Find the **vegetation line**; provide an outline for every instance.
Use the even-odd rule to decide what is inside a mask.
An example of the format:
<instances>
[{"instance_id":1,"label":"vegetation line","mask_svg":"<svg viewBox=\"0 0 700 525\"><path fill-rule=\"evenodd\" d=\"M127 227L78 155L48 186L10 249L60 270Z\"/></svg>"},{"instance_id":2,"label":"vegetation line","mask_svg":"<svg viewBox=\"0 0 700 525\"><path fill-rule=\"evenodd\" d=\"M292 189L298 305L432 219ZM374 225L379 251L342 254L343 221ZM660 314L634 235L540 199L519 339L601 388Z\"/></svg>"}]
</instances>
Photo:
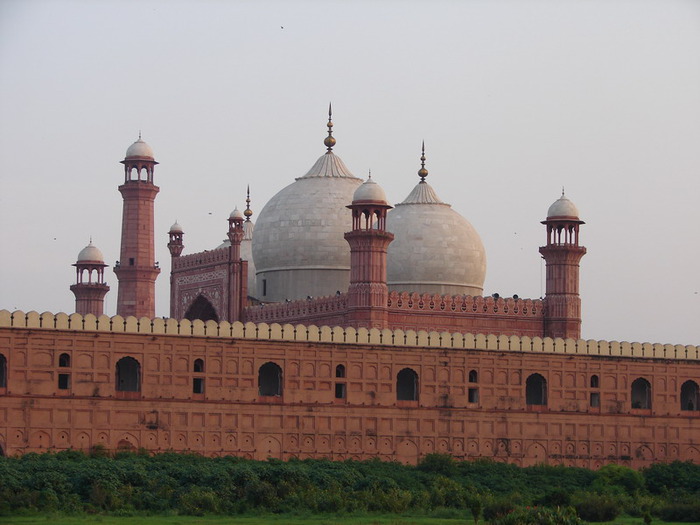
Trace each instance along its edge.
<instances>
[{"instance_id":1,"label":"vegetation line","mask_svg":"<svg viewBox=\"0 0 700 525\"><path fill-rule=\"evenodd\" d=\"M546 524L563 525L623 519L615 523L700 523L700 466L689 463L656 464L639 471L617 465L607 465L596 471L574 467L540 465L526 468L488 460L458 461L447 455L428 454L416 467L378 460L337 462L326 460L254 461L231 456L214 458L174 453L157 454L120 452L112 456L98 447L90 454L73 451L0 458L0 522L32 524L32 515L57 513L54 525L80 522L85 516L109 525L117 517L139 517L134 523L235 523L254 525L259 523L368 524L400 524L441 525L451 523L490 523L494 525ZM61 521L60 515L71 515L72 521Z\"/></svg>"}]
</instances>

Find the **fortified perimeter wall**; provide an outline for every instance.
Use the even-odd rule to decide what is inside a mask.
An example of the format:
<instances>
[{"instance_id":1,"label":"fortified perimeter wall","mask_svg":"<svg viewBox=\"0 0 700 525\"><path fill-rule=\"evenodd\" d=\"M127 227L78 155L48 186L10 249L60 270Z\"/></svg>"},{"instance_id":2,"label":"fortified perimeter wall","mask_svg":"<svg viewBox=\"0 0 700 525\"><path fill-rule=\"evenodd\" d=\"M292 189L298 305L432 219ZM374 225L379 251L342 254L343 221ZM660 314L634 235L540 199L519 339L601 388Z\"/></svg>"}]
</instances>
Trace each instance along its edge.
<instances>
[{"instance_id":1,"label":"fortified perimeter wall","mask_svg":"<svg viewBox=\"0 0 700 525\"><path fill-rule=\"evenodd\" d=\"M593 467L612 462L639 467L655 461L686 460L700 462L700 412L697 403L700 372L700 347L402 331L208 322L44 314L0 311L0 353L4 358L4 383L0 384L0 444L6 454L67 448L86 449L96 445L196 452L208 455L233 454L256 458L279 457L379 458L415 463L421 455L441 451L462 458L488 457L523 465L545 462Z\"/></svg>"}]
</instances>

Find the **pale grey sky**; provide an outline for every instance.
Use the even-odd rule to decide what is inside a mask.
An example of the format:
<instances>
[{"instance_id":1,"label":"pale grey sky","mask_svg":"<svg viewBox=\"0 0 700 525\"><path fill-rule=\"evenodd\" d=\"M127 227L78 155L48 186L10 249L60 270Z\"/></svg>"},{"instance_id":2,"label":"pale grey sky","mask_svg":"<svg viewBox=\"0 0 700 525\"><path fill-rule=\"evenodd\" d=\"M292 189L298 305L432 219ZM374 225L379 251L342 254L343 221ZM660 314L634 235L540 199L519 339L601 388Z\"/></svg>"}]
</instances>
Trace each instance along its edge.
<instances>
[{"instance_id":1,"label":"pale grey sky","mask_svg":"<svg viewBox=\"0 0 700 525\"><path fill-rule=\"evenodd\" d=\"M402 201L417 181L421 140L426 140L429 180L438 194L477 227L487 249L488 265L485 292L536 298L542 294L543 266L537 249L546 239L541 221L563 185L585 220L580 240L589 249L581 264L584 338L700 345L700 2L693 0L280 1L0 0L0 309L73 312L74 259L92 236L111 266L118 257L121 221L122 158L140 130L160 161L154 177L161 190L156 200L156 253L163 269L157 284L157 315L169 314L167 228L177 219L185 230L185 253L215 248L225 236L229 211L244 204L246 184L251 185L254 212L322 155L327 105L333 101L337 153L357 176L365 177L369 168L392 202ZM109 269L106 314L115 313L117 279Z\"/></svg>"}]
</instances>

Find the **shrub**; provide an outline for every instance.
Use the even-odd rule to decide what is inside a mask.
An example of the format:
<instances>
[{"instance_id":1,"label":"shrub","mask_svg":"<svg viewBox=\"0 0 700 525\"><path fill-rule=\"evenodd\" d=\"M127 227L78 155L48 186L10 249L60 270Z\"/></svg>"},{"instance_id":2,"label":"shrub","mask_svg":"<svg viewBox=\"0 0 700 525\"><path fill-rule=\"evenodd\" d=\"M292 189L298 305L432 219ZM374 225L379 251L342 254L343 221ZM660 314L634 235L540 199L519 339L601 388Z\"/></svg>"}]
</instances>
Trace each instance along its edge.
<instances>
[{"instance_id":1,"label":"shrub","mask_svg":"<svg viewBox=\"0 0 700 525\"><path fill-rule=\"evenodd\" d=\"M548 492L543 496L537 500L537 503L543 506L550 507L567 507L571 505L571 493L564 489L555 489Z\"/></svg>"},{"instance_id":2,"label":"shrub","mask_svg":"<svg viewBox=\"0 0 700 525\"><path fill-rule=\"evenodd\" d=\"M463 508L465 501L465 494L463 488L455 481L439 474L433 481L430 487L430 503L432 508L445 507L452 507Z\"/></svg>"},{"instance_id":3,"label":"shrub","mask_svg":"<svg viewBox=\"0 0 700 525\"><path fill-rule=\"evenodd\" d=\"M512 512L515 508L513 501L504 499L499 499L487 503L484 507L483 512L483 516L486 520L491 521L495 519L506 515Z\"/></svg>"},{"instance_id":4,"label":"shrub","mask_svg":"<svg viewBox=\"0 0 700 525\"><path fill-rule=\"evenodd\" d=\"M449 454L431 453L433 454L428 454L419 461L417 468L424 472L450 477L454 476L457 470L457 465L453 457Z\"/></svg>"},{"instance_id":5,"label":"shrub","mask_svg":"<svg viewBox=\"0 0 700 525\"><path fill-rule=\"evenodd\" d=\"M181 514L197 516L201 516L207 513L217 513L219 506L219 499L214 491L207 489L203 489L199 487L193 487L191 490L181 495L178 502L178 509Z\"/></svg>"},{"instance_id":6,"label":"shrub","mask_svg":"<svg viewBox=\"0 0 700 525\"><path fill-rule=\"evenodd\" d=\"M469 509L476 525L478 525L479 520L481 517L483 511L484 503L482 496L478 494L471 494L467 500L467 506Z\"/></svg>"},{"instance_id":7,"label":"shrub","mask_svg":"<svg viewBox=\"0 0 700 525\"><path fill-rule=\"evenodd\" d=\"M587 494L575 506L578 516L587 521L596 522L600 522L611 521L617 517L620 513L620 509L618 505L610 496L595 494Z\"/></svg>"},{"instance_id":8,"label":"shrub","mask_svg":"<svg viewBox=\"0 0 700 525\"><path fill-rule=\"evenodd\" d=\"M661 519L665 521L670 521L690 523L696 523L700 522L700 503L673 503L661 507L658 514Z\"/></svg>"},{"instance_id":9,"label":"shrub","mask_svg":"<svg viewBox=\"0 0 700 525\"><path fill-rule=\"evenodd\" d=\"M598 470L596 478L592 485L595 490L605 493L626 493L632 495L644 488L644 478L639 472L624 466L614 464L610 464L602 467Z\"/></svg>"},{"instance_id":10,"label":"shrub","mask_svg":"<svg viewBox=\"0 0 700 525\"><path fill-rule=\"evenodd\" d=\"M491 525L584 525L584 521L581 520L571 508L557 508L553 509L541 507L536 507L532 508L519 508L504 516L491 520Z\"/></svg>"},{"instance_id":11,"label":"shrub","mask_svg":"<svg viewBox=\"0 0 700 525\"><path fill-rule=\"evenodd\" d=\"M695 465L689 461L685 462L675 461L668 464L654 464L642 471L647 489L654 494L661 494L670 491L675 491L687 494L692 494L700 491L700 465Z\"/></svg>"}]
</instances>

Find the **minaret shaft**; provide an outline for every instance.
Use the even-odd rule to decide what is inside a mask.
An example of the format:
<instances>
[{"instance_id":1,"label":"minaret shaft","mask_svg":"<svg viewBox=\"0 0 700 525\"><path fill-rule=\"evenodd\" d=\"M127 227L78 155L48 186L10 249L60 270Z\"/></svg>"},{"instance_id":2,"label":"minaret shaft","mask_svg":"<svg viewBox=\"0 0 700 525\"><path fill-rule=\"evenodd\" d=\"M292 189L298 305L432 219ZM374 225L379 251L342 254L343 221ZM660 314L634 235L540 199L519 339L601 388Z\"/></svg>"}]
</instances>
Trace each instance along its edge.
<instances>
[{"instance_id":1,"label":"minaret shaft","mask_svg":"<svg viewBox=\"0 0 700 525\"><path fill-rule=\"evenodd\" d=\"M153 173L156 163L152 156L143 156L144 147L148 149L147 153L152 153L147 145L140 139L127 150L127 157L122 162L125 166L125 182L118 188L123 198L122 229L120 259L114 269L119 282L117 304L117 314L123 317L129 316L155 318L155 282L160 272L155 260L154 227L154 200L160 189L153 184ZM138 156L130 157L129 152L136 147ZM135 171L136 177L131 177Z\"/></svg>"},{"instance_id":2,"label":"minaret shaft","mask_svg":"<svg viewBox=\"0 0 700 525\"><path fill-rule=\"evenodd\" d=\"M581 301L579 293L579 277L580 261L586 252L586 248L579 245L579 227L583 222L578 217L578 210L562 193L562 197L551 206L546 220L542 222L547 228L547 245L538 249L546 262L546 283L544 333L545 337L579 339L581 335Z\"/></svg>"}]
</instances>

